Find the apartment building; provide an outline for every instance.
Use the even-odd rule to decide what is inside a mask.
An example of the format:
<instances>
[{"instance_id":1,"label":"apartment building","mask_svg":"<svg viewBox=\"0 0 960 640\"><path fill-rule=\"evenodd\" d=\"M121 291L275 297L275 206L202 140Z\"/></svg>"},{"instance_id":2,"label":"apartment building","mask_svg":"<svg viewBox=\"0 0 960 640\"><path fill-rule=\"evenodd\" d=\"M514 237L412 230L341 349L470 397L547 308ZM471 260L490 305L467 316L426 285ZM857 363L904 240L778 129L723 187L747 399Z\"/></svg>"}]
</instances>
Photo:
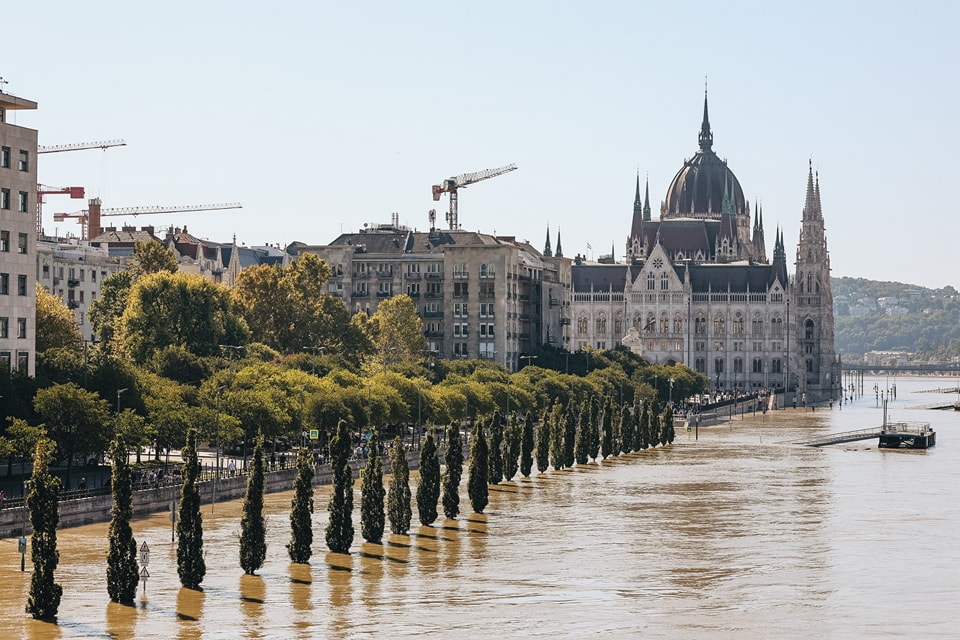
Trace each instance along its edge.
<instances>
[{"instance_id":1,"label":"apartment building","mask_svg":"<svg viewBox=\"0 0 960 640\"><path fill-rule=\"evenodd\" d=\"M37 131L15 124L17 112L23 110L35 110L38 106L35 102L0 92L0 366L31 376L35 373L35 312L36 306L35 283L36 259L35 252L36 226L37 170L36 163L38 143Z\"/></svg>"}]
</instances>

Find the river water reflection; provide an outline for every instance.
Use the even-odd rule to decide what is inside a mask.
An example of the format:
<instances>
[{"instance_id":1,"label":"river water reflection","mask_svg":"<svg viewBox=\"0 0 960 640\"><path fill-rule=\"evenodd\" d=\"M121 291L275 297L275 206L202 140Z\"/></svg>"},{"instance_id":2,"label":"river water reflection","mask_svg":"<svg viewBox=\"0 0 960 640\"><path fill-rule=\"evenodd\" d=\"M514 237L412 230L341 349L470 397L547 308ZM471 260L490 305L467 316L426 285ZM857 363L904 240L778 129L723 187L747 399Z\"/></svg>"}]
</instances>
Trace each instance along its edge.
<instances>
[{"instance_id":1,"label":"river water reflection","mask_svg":"<svg viewBox=\"0 0 960 640\"><path fill-rule=\"evenodd\" d=\"M314 556L309 566L289 564L286 553L290 493L267 495L269 557L259 576L243 576L238 563L239 501L203 507L208 572L202 593L180 589L167 513L134 523L136 540L151 545L150 577L134 608L108 604L104 582L107 524L61 530L58 581L65 587L58 624L34 622L23 611L30 573L20 573L15 540L0 540L0 638L230 638L565 637L605 634L611 637L702 638L957 638L960 626L955 609L960 588L960 552L955 538L960 528L960 413L913 408L953 398L946 394L913 392L957 383L940 379L897 379L898 399L892 403L892 420L930 422L938 432L938 446L925 452L878 451L875 441L815 449L786 443L820 434L876 426L883 418L872 393L841 409L791 410L746 416L692 433L681 432L673 446L492 487L488 513L438 522L436 527L413 527L411 536L390 536L383 546L360 542L359 533L349 555L326 553L323 541L327 488L317 489Z\"/></svg>"}]
</instances>

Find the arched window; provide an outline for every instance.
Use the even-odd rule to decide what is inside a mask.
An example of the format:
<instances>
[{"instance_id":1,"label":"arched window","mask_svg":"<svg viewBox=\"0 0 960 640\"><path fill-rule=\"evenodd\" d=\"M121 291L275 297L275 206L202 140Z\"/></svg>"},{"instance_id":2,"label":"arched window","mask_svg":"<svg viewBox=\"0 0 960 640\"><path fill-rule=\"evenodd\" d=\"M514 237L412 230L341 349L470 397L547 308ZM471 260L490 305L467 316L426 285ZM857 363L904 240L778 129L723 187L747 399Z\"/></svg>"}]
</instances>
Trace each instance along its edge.
<instances>
[{"instance_id":1,"label":"arched window","mask_svg":"<svg viewBox=\"0 0 960 640\"><path fill-rule=\"evenodd\" d=\"M663 313L660 318L659 327L659 331L661 334L665 334L669 333L669 318L667 314Z\"/></svg>"},{"instance_id":2,"label":"arched window","mask_svg":"<svg viewBox=\"0 0 960 640\"><path fill-rule=\"evenodd\" d=\"M804 293L804 280L803 273L799 271L797 278L798 284L799 282L800 294Z\"/></svg>"},{"instance_id":3,"label":"arched window","mask_svg":"<svg viewBox=\"0 0 960 640\"><path fill-rule=\"evenodd\" d=\"M725 320L723 314L717 314L714 319L714 334L719 336L725 334Z\"/></svg>"},{"instance_id":4,"label":"arched window","mask_svg":"<svg viewBox=\"0 0 960 640\"><path fill-rule=\"evenodd\" d=\"M706 335L706 318L702 314L698 314L698 315L695 319L695 335Z\"/></svg>"},{"instance_id":5,"label":"arched window","mask_svg":"<svg viewBox=\"0 0 960 640\"><path fill-rule=\"evenodd\" d=\"M744 331L744 321L742 316L738 312L734 318L732 327L734 335L743 335Z\"/></svg>"},{"instance_id":6,"label":"arched window","mask_svg":"<svg viewBox=\"0 0 960 640\"><path fill-rule=\"evenodd\" d=\"M588 319L585 314L581 314L578 318L578 322L577 327L578 334L586 335L588 332Z\"/></svg>"},{"instance_id":7,"label":"arched window","mask_svg":"<svg viewBox=\"0 0 960 640\"><path fill-rule=\"evenodd\" d=\"M652 272L647 274L647 290L651 291L655 290L655 285L656 283L655 276Z\"/></svg>"},{"instance_id":8,"label":"arched window","mask_svg":"<svg viewBox=\"0 0 960 640\"><path fill-rule=\"evenodd\" d=\"M783 338L783 322L782 318L778 317L774 317L771 321L771 334L773 338Z\"/></svg>"},{"instance_id":9,"label":"arched window","mask_svg":"<svg viewBox=\"0 0 960 640\"><path fill-rule=\"evenodd\" d=\"M783 373L782 362L780 358L774 358L771 362L771 374L779 374Z\"/></svg>"},{"instance_id":10,"label":"arched window","mask_svg":"<svg viewBox=\"0 0 960 640\"><path fill-rule=\"evenodd\" d=\"M656 329L655 322L655 318L652 313L648 313L644 326L643 330L646 332L654 332Z\"/></svg>"},{"instance_id":11,"label":"arched window","mask_svg":"<svg viewBox=\"0 0 960 640\"><path fill-rule=\"evenodd\" d=\"M634 312L632 326L639 331L642 330L643 327L641 323L641 316L639 312Z\"/></svg>"},{"instance_id":12,"label":"arched window","mask_svg":"<svg viewBox=\"0 0 960 640\"><path fill-rule=\"evenodd\" d=\"M762 318L757 314L752 321L752 337L757 338L763 337L763 322Z\"/></svg>"},{"instance_id":13,"label":"arched window","mask_svg":"<svg viewBox=\"0 0 960 640\"><path fill-rule=\"evenodd\" d=\"M601 335L606 334L607 330L607 319L605 313L600 312L596 319L596 331L597 335Z\"/></svg>"},{"instance_id":14,"label":"arched window","mask_svg":"<svg viewBox=\"0 0 960 640\"><path fill-rule=\"evenodd\" d=\"M808 293L812 291L812 274L808 273L807 272L806 289Z\"/></svg>"},{"instance_id":15,"label":"arched window","mask_svg":"<svg viewBox=\"0 0 960 640\"><path fill-rule=\"evenodd\" d=\"M808 319L805 323L805 339L810 340L814 339L814 323L812 319Z\"/></svg>"},{"instance_id":16,"label":"arched window","mask_svg":"<svg viewBox=\"0 0 960 640\"><path fill-rule=\"evenodd\" d=\"M614 332L616 336L622 336L624 332L623 331L623 320L622 313L618 312L615 317L614 322Z\"/></svg>"},{"instance_id":17,"label":"arched window","mask_svg":"<svg viewBox=\"0 0 960 640\"><path fill-rule=\"evenodd\" d=\"M681 334L683 331L683 319L680 313L674 315L673 330L675 334Z\"/></svg>"},{"instance_id":18,"label":"arched window","mask_svg":"<svg viewBox=\"0 0 960 640\"><path fill-rule=\"evenodd\" d=\"M669 290L669 277L667 273L663 273L661 276L661 291L665 291Z\"/></svg>"}]
</instances>

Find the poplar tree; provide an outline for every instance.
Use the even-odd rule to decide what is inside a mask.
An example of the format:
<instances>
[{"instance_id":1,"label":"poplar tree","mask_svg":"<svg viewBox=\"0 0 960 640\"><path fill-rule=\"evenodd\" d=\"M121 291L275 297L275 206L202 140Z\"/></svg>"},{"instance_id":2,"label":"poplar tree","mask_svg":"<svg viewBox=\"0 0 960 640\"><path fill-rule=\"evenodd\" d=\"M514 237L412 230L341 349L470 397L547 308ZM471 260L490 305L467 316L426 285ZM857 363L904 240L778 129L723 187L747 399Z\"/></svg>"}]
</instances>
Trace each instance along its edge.
<instances>
[{"instance_id":1,"label":"poplar tree","mask_svg":"<svg viewBox=\"0 0 960 640\"><path fill-rule=\"evenodd\" d=\"M301 446L296 459L297 474L294 484L295 494L292 501L290 518L291 526L291 538L287 546L288 553L292 562L297 563L307 563L312 555L313 532L312 527L312 515L314 511L313 489L312 484L315 473L313 458L308 448Z\"/></svg>"},{"instance_id":2,"label":"poplar tree","mask_svg":"<svg viewBox=\"0 0 960 640\"><path fill-rule=\"evenodd\" d=\"M529 414L522 423L521 434L520 472L523 477L529 477L531 473L533 465L534 435L534 426Z\"/></svg>"},{"instance_id":3,"label":"poplar tree","mask_svg":"<svg viewBox=\"0 0 960 640\"><path fill-rule=\"evenodd\" d=\"M399 535L407 535L412 517L411 502L411 494L409 486L409 471L406 456L406 450L400 437L396 437L391 453L392 479L389 486L388 499L388 512L392 532Z\"/></svg>"},{"instance_id":4,"label":"poplar tree","mask_svg":"<svg viewBox=\"0 0 960 640\"><path fill-rule=\"evenodd\" d=\"M590 445L590 414L589 401L584 401L581 406L578 416L577 423L577 433L575 442L574 453L575 462L579 465L586 464L588 457L588 452Z\"/></svg>"},{"instance_id":5,"label":"poplar tree","mask_svg":"<svg viewBox=\"0 0 960 640\"><path fill-rule=\"evenodd\" d=\"M602 459L605 459L613 453L613 418L615 410L612 399L609 399L603 410L600 444L600 455Z\"/></svg>"},{"instance_id":6,"label":"poplar tree","mask_svg":"<svg viewBox=\"0 0 960 640\"><path fill-rule=\"evenodd\" d=\"M328 506L329 518L325 534L326 543L330 551L337 553L347 553L353 541L354 533L352 520L353 500L353 482L352 471L349 462L351 448L350 433L346 421L341 419L338 423L337 430L329 444L333 477L333 491Z\"/></svg>"},{"instance_id":7,"label":"poplar tree","mask_svg":"<svg viewBox=\"0 0 960 640\"><path fill-rule=\"evenodd\" d=\"M565 444L565 432L566 428L565 413L561 403L557 400L554 404L550 414L550 440L549 451L550 463L556 471L564 468Z\"/></svg>"},{"instance_id":8,"label":"poplar tree","mask_svg":"<svg viewBox=\"0 0 960 640\"><path fill-rule=\"evenodd\" d=\"M578 431L577 416L572 400L568 405L565 413L563 423L564 427L563 442L563 467L572 467L575 461L575 445Z\"/></svg>"},{"instance_id":9,"label":"poplar tree","mask_svg":"<svg viewBox=\"0 0 960 640\"><path fill-rule=\"evenodd\" d=\"M614 430L614 449L615 455L620 455L627 452L626 443L627 434L625 433L629 426L631 418L628 406L625 402L619 410Z\"/></svg>"},{"instance_id":10,"label":"poplar tree","mask_svg":"<svg viewBox=\"0 0 960 640\"><path fill-rule=\"evenodd\" d=\"M383 474L378 432L374 429L371 433L369 444L370 450L361 483L361 532L364 539L369 542L377 543L381 542L385 526L385 513L384 500L386 492L383 483Z\"/></svg>"},{"instance_id":11,"label":"poplar tree","mask_svg":"<svg viewBox=\"0 0 960 640\"><path fill-rule=\"evenodd\" d=\"M658 444L662 446L666 444L666 433L661 419L662 413L658 411L653 411L651 417L653 433L652 442L654 447Z\"/></svg>"},{"instance_id":12,"label":"poplar tree","mask_svg":"<svg viewBox=\"0 0 960 640\"><path fill-rule=\"evenodd\" d=\"M535 457L537 469L539 473L543 473L548 469L550 461L551 419L552 413L549 406L544 409L536 429L535 446Z\"/></svg>"},{"instance_id":13,"label":"poplar tree","mask_svg":"<svg viewBox=\"0 0 960 640\"><path fill-rule=\"evenodd\" d=\"M432 428L429 428L422 446L419 457L420 473L420 481L417 488L416 497L418 513L421 524L429 526L437 519L438 513L437 507L440 494L440 485L441 481L440 466Z\"/></svg>"},{"instance_id":14,"label":"poplar tree","mask_svg":"<svg viewBox=\"0 0 960 640\"><path fill-rule=\"evenodd\" d=\"M504 430L503 423L500 418L499 413L495 411L491 420L490 431L490 440L488 452L488 480L490 484L498 485L503 478L503 458L502 453Z\"/></svg>"},{"instance_id":15,"label":"poplar tree","mask_svg":"<svg viewBox=\"0 0 960 640\"><path fill-rule=\"evenodd\" d=\"M503 450L503 476L507 481L511 481L518 471L519 458L520 454L522 435L522 424L512 421L507 425L504 437Z\"/></svg>"},{"instance_id":16,"label":"poplar tree","mask_svg":"<svg viewBox=\"0 0 960 640\"><path fill-rule=\"evenodd\" d=\"M132 479L128 461L128 452L122 438L117 438L111 445L112 472L111 487L113 502L111 509L111 520L109 528L109 549L107 557L107 588L110 599L115 602L129 605L133 603L139 581L137 557L137 546L129 523L133 515L132 498Z\"/></svg>"},{"instance_id":17,"label":"poplar tree","mask_svg":"<svg viewBox=\"0 0 960 640\"><path fill-rule=\"evenodd\" d=\"M589 425L588 444L587 454L589 459L595 460L599 457L601 443L600 432L601 427L600 423L605 413L604 406L602 402L595 403L591 401L588 406Z\"/></svg>"},{"instance_id":18,"label":"poplar tree","mask_svg":"<svg viewBox=\"0 0 960 640\"><path fill-rule=\"evenodd\" d=\"M637 437L636 441L637 445L636 450L646 450L650 445L650 416L649 401L644 400L642 404L638 426Z\"/></svg>"},{"instance_id":19,"label":"poplar tree","mask_svg":"<svg viewBox=\"0 0 960 640\"><path fill-rule=\"evenodd\" d=\"M36 444L30 490L27 499L33 533L31 537L31 554L33 570L26 609L35 619L48 620L56 617L62 595L62 586L56 583L54 574L59 562L59 553L57 547L57 527L59 522L58 499L61 487L60 479L51 474L49 468L52 456L53 442L44 436L39 439Z\"/></svg>"},{"instance_id":20,"label":"poplar tree","mask_svg":"<svg viewBox=\"0 0 960 640\"><path fill-rule=\"evenodd\" d=\"M182 452L183 462L183 480L177 527L177 548L178 574L182 586L191 589L198 589L205 575L206 569L203 551L203 539L200 492L197 485L200 469L196 447L196 430L191 428L187 433L187 440Z\"/></svg>"},{"instance_id":21,"label":"poplar tree","mask_svg":"<svg viewBox=\"0 0 960 640\"><path fill-rule=\"evenodd\" d=\"M664 411L662 417L663 430L665 435L664 444L671 443L675 440L675 434L672 407L667 406Z\"/></svg>"},{"instance_id":22,"label":"poplar tree","mask_svg":"<svg viewBox=\"0 0 960 640\"><path fill-rule=\"evenodd\" d=\"M488 493L489 489L487 484L488 472L488 451L482 421L478 419L475 425L471 444L468 486L468 493L474 513L482 513L488 502L489 497Z\"/></svg>"},{"instance_id":23,"label":"poplar tree","mask_svg":"<svg viewBox=\"0 0 960 640\"><path fill-rule=\"evenodd\" d=\"M263 435L259 431L255 441L253 456L253 465L248 480L241 521L240 550L240 565L246 574L252 575L263 566L266 555L266 529L265 518L263 514L264 488Z\"/></svg>"},{"instance_id":24,"label":"poplar tree","mask_svg":"<svg viewBox=\"0 0 960 640\"><path fill-rule=\"evenodd\" d=\"M447 434L446 471L443 478L443 503L444 513L447 518L454 519L459 515L459 489L462 473L463 459L460 427L452 424L448 427Z\"/></svg>"}]
</instances>

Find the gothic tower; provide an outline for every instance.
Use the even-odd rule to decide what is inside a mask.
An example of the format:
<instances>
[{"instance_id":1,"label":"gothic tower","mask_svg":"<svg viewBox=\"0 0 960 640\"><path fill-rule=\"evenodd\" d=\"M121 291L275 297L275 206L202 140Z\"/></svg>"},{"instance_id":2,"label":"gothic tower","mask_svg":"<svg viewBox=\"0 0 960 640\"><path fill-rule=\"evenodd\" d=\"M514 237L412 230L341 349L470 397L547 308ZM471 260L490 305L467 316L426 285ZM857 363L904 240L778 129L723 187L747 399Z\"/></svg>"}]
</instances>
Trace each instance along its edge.
<instances>
[{"instance_id":1,"label":"gothic tower","mask_svg":"<svg viewBox=\"0 0 960 640\"><path fill-rule=\"evenodd\" d=\"M798 391L806 394L809 401L831 399L839 392L838 366L834 350L834 335L833 302L830 283L830 263L821 206L818 176L813 176L812 161L809 169L806 197L796 258L796 275L794 288L796 328L796 336L794 342L798 352L794 361L797 366L797 379Z\"/></svg>"}]
</instances>

